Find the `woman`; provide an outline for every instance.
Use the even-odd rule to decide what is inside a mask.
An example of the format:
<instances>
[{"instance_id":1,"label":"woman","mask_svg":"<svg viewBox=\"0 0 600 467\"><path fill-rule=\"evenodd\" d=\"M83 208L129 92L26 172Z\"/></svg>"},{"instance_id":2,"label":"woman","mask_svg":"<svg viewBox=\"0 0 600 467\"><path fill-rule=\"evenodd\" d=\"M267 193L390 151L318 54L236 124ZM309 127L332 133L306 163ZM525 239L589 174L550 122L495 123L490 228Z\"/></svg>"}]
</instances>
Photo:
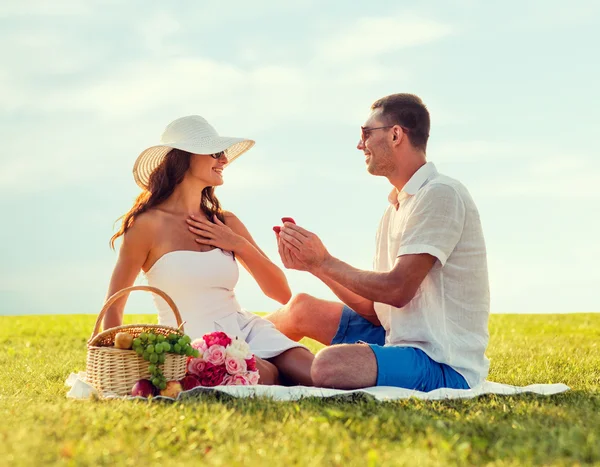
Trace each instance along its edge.
<instances>
[{"instance_id":1,"label":"woman","mask_svg":"<svg viewBox=\"0 0 600 467\"><path fill-rule=\"evenodd\" d=\"M253 146L255 141L236 138L220 137L213 127L201 116L188 116L176 120L168 125L161 138L162 144L147 149L138 157L133 170L135 180L143 190L129 212L123 216L122 228L111 238L111 247L121 235L123 240L109 286L108 296L133 284L140 270L144 271L149 284L166 292L176 303L186 324L185 331L193 338L199 338L206 333L219 330L246 340L256 357L262 384L277 384L282 381L288 384L312 385L310 369L314 356L309 350L284 336L268 321L241 309L233 290L238 278L238 261L252 275L266 295L283 304L288 302L291 292L284 274L257 245L244 225L234 214L222 210L214 193L215 187L223 184L223 170L227 164ZM125 299L116 302L107 312L103 323L105 329L121 325ZM160 324L175 325L171 310L161 298L155 297Z\"/></svg>"}]
</instances>

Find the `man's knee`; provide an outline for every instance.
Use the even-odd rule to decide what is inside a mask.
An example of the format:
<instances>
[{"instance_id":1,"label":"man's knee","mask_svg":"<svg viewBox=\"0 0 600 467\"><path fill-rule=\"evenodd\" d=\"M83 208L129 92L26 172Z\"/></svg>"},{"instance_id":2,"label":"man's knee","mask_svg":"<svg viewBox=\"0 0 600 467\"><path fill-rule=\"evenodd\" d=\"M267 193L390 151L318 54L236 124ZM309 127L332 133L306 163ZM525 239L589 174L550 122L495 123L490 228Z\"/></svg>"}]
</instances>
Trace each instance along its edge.
<instances>
[{"instance_id":1,"label":"man's knee","mask_svg":"<svg viewBox=\"0 0 600 467\"><path fill-rule=\"evenodd\" d=\"M377 384L378 366L376 358L372 350L368 345L346 344L340 344L325 348L316 355L311 368L311 376L315 386L343 389L352 389L373 386Z\"/></svg>"},{"instance_id":2,"label":"man's knee","mask_svg":"<svg viewBox=\"0 0 600 467\"><path fill-rule=\"evenodd\" d=\"M314 385L320 387L336 387L339 375L338 366L340 357L340 353L336 346L332 346L319 351L314 360L311 369L311 375Z\"/></svg>"}]
</instances>

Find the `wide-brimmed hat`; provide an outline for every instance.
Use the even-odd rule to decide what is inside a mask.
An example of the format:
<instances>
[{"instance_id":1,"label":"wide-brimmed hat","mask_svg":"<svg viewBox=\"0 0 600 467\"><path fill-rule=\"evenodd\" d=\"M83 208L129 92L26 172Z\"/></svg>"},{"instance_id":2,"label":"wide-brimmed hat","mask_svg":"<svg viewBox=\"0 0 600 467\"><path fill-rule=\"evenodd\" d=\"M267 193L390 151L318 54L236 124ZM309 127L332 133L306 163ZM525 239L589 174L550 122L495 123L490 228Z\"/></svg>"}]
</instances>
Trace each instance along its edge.
<instances>
[{"instance_id":1,"label":"wide-brimmed hat","mask_svg":"<svg viewBox=\"0 0 600 467\"><path fill-rule=\"evenodd\" d=\"M151 174L161 163L168 152L174 148L189 152L193 154L216 154L224 150L228 159L228 164L252 147L256 141L240 138L219 136L217 132L203 117L195 115L178 118L168 125L161 136L160 143L145 150L138 156L133 168L133 173L136 183L144 189L148 188L149 179Z\"/></svg>"}]
</instances>

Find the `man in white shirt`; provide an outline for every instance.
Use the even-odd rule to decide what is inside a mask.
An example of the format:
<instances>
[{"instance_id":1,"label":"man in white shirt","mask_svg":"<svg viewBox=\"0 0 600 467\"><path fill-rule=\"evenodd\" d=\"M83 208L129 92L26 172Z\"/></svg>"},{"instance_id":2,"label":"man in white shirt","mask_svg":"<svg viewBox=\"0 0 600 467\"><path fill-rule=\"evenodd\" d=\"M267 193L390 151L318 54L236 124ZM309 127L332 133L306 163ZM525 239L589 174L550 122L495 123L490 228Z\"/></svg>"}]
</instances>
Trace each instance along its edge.
<instances>
[{"instance_id":1,"label":"man in white shirt","mask_svg":"<svg viewBox=\"0 0 600 467\"><path fill-rule=\"evenodd\" d=\"M305 294L298 294L282 309L270 315L269 319L285 334L297 341L306 336L328 345L315 358L311 371L314 385L350 389L379 385L404 387L424 391L445 387L464 389L478 385L486 378L490 366L485 354L488 341L489 289L485 243L477 209L467 190L460 182L438 173L434 165L426 160L426 146L429 134L430 120L428 111L419 97L409 94L394 94L378 100L372 106L370 115L363 127L357 148L365 153L368 173L388 178L393 187L388 206L379 225L373 271L359 270L330 255L316 234L287 221L278 235L279 252L285 267L310 272L327 284L343 303L320 300Z\"/></svg>"}]
</instances>

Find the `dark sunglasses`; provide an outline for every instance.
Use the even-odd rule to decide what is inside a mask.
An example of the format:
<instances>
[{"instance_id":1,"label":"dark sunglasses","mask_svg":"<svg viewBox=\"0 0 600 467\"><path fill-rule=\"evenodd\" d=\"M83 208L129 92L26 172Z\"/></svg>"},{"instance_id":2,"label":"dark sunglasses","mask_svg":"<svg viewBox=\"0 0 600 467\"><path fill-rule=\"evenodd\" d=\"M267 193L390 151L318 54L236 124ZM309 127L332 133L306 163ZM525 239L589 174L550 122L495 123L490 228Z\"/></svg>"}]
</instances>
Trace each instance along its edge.
<instances>
[{"instance_id":1,"label":"dark sunglasses","mask_svg":"<svg viewBox=\"0 0 600 467\"><path fill-rule=\"evenodd\" d=\"M361 126L361 139L360 141L364 143L368 137L371 131L372 131L380 129L387 129L393 127L397 125L387 125L388 126L374 127L365 127ZM408 133L409 129L400 125L397 126L400 126L404 132Z\"/></svg>"},{"instance_id":2,"label":"dark sunglasses","mask_svg":"<svg viewBox=\"0 0 600 467\"><path fill-rule=\"evenodd\" d=\"M217 153L211 154L210 155L212 158L217 159L222 158L220 157L225 156L225 151L222 151Z\"/></svg>"}]
</instances>

